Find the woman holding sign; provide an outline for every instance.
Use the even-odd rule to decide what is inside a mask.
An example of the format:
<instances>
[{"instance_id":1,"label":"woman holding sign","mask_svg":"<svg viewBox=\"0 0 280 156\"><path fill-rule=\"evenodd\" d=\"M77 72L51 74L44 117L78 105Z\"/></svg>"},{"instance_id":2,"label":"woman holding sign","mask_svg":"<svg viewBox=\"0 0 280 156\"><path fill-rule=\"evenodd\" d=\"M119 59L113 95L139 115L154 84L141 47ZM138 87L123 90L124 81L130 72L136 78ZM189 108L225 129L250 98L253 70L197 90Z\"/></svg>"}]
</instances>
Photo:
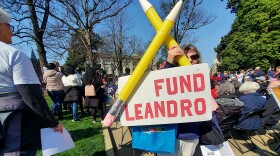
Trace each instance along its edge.
<instances>
[{"instance_id":1,"label":"woman holding sign","mask_svg":"<svg viewBox=\"0 0 280 156\"><path fill-rule=\"evenodd\" d=\"M200 132L200 122L194 122L190 123L182 123L178 124L177 138L176 143L176 152L173 154L157 154L160 156L191 156L194 154L196 147L197 146L199 142ZM168 51L168 55L167 60L164 66L164 68L170 68L178 66L178 64L175 59L176 56L183 55L185 54L188 58L192 65L200 63L200 54L198 50L194 45L190 44L181 49L179 46L173 47ZM214 110L217 108L217 104L211 109Z\"/></svg>"}]
</instances>

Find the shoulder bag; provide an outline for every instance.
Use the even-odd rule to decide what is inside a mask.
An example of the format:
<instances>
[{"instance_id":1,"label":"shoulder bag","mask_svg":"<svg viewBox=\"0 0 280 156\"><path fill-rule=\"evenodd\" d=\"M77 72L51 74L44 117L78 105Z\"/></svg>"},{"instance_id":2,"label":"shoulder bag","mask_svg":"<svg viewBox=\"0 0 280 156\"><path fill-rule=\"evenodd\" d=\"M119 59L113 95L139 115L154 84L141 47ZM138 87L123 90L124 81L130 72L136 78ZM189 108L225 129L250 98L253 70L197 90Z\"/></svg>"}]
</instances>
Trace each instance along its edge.
<instances>
[{"instance_id":1,"label":"shoulder bag","mask_svg":"<svg viewBox=\"0 0 280 156\"><path fill-rule=\"evenodd\" d=\"M96 93L95 88L93 84L93 80L94 81L93 79L92 84L88 85L85 86L85 96L96 96Z\"/></svg>"}]
</instances>

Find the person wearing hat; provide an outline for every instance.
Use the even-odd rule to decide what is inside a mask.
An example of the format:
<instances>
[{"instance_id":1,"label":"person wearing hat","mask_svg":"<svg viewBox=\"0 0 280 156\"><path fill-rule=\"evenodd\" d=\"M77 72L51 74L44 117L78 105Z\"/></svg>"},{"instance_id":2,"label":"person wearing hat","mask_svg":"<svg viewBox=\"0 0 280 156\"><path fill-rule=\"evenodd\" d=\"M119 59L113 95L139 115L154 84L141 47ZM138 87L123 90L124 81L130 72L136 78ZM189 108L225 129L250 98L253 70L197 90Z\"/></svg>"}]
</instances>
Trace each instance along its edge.
<instances>
[{"instance_id":1,"label":"person wearing hat","mask_svg":"<svg viewBox=\"0 0 280 156\"><path fill-rule=\"evenodd\" d=\"M256 91L259 93L261 94L259 95L265 96L267 93L267 89L268 83L267 85L266 78L263 76L258 77L256 78L256 82L260 85L260 88Z\"/></svg>"},{"instance_id":2,"label":"person wearing hat","mask_svg":"<svg viewBox=\"0 0 280 156\"><path fill-rule=\"evenodd\" d=\"M268 78L274 78L275 68L271 67L270 70L268 70L267 74Z\"/></svg>"},{"instance_id":3,"label":"person wearing hat","mask_svg":"<svg viewBox=\"0 0 280 156\"><path fill-rule=\"evenodd\" d=\"M63 129L62 125L56 121L43 96L42 93L39 80L32 65L31 61L26 54L8 44L12 44L13 28L10 24L10 16L5 11L0 8L0 60L1 64L0 69L0 155L9 155L13 156L22 155L31 156L36 155L37 150L41 148L40 128L53 127L55 131L58 131L62 133Z\"/></svg>"},{"instance_id":4,"label":"person wearing hat","mask_svg":"<svg viewBox=\"0 0 280 156\"><path fill-rule=\"evenodd\" d=\"M250 78L250 76L245 76L244 79L244 83L248 81L252 82L253 80L254 79Z\"/></svg>"},{"instance_id":5,"label":"person wearing hat","mask_svg":"<svg viewBox=\"0 0 280 156\"><path fill-rule=\"evenodd\" d=\"M255 73L253 75L253 80L256 81L256 78L262 76L264 76L264 73L261 69L261 67L256 67L255 69Z\"/></svg>"}]
</instances>

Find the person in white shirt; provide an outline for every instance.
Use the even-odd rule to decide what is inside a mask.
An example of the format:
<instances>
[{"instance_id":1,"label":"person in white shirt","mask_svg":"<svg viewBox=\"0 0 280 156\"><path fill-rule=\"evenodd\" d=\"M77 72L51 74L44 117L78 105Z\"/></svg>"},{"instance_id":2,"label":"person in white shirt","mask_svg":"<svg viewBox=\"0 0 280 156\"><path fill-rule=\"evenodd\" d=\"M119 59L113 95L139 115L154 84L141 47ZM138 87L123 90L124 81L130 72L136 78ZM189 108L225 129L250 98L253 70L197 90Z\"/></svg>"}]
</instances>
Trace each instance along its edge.
<instances>
[{"instance_id":1,"label":"person in white shirt","mask_svg":"<svg viewBox=\"0 0 280 156\"><path fill-rule=\"evenodd\" d=\"M69 65L66 65L63 71L64 75L62 78L62 82L64 85L64 90L65 96L64 101L72 104L72 109L73 117L72 121L74 122L79 120L80 115L77 112L77 106L80 94L80 88L82 85L82 78L80 74L76 74L75 72L75 68Z\"/></svg>"},{"instance_id":2,"label":"person in white shirt","mask_svg":"<svg viewBox=\"0 0 280 156\"><path fill-rule=\"evenodd\" d=\"M22 155L31 156L36 155L37 150L41 149L40 128L53 127L55 131L63 131L62 125L56 121L49 108L43 96L40 87L40 83L30 60L23 52L10 46L12 42L12 27L10 24L10 17L5 11L0 8L0 63L1 61L0 70L0 155L9 155L13 156Z\"/></svg>"},{"instance_id":3,"label":"person in white shirt","mask_svg":"<svg viewBox=\"0 0 280 156\"><path fill-rule=\"evenodd\" d=\"M242 83L243 83L244 76L245 74L244 75L245 71L243 70L241 70L239 74L237 76L238 81Z\"/></svg>"}]
</instances>

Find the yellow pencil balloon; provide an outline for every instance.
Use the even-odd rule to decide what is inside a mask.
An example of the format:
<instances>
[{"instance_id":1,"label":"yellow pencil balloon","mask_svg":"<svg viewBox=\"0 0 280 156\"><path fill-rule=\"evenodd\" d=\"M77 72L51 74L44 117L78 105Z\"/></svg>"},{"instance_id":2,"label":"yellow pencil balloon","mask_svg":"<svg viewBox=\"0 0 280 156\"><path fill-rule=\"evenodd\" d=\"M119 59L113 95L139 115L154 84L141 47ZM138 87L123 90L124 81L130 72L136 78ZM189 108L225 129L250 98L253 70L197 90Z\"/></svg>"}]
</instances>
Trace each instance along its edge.
<instances>
[{"instance_id":1,"label":"yellow pencil balloon","mask_svg":"<svg viewBox=\"0 0 280 156\"><path fill-rule=\"evenodd\" d=\"M159 16L152 5L146 0L139 0L142 7L145 13L153 27L158 31L162 26L162 22ZM189 60L185 55L183 55L175 57L176 60L179 64L181 66L191 65L190 61ZM168 36L164 42L168 49L169 49L173 46L178 46L178 44L175 40L171 35L168 35ZM212 96L212 101L214 100Z\"/></svg>"},{"instance_id":2,"label":"yellow pencil balloon","mask_svg":"<svg viewBox=\"0 0 280 156\"><path fill-rule=\"evenodd\" d=\"M117 99L112 106L103 121L103 125L106 126L111 126L113 123L120 110L123 106L125 102L128 98L143 75L145 71L159 49L162 44L165 40L169 34L175 21L176 17L180 10L182 5L182 1L181 0L177 2L177 3L168 15L162 24L162 26L157 32L157 33L147 49L145 53L138 64L128 80L121 91Z\"/></svg>"},{"instance_id":3,"label":"yellow pencil balloon","mask_svg":"<svg viewBox=\"0 0 280 156\"><path fill-rule=\"evenodd\" d=\"M160 28L162 27L162 23L163 24L161 19L155 10L152 4L151 4L146 0L139 0L140 3L145 13L153 27L157 30L156 31L160 30ZM191 65L191 64L188 58L184 55L180 55L180 56L175 57L176 60L180 66ZM178 44L172 36L169 33L168 36L164 42L168 49L169 49L174 46L178 46Z\"/></svg>"}]
</instances>

